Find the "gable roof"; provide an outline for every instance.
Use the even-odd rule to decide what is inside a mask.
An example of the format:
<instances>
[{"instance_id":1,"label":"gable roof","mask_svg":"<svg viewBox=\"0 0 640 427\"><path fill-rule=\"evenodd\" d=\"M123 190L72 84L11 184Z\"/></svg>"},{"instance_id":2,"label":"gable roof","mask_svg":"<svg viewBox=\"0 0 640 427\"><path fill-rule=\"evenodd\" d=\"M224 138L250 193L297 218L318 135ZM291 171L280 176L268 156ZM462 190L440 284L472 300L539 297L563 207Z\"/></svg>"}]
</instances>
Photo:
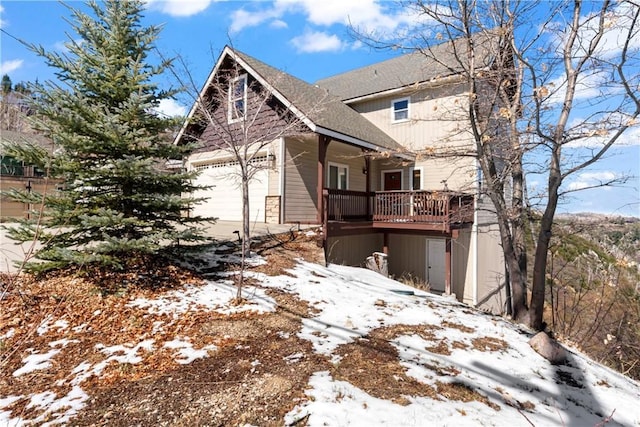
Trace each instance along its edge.
<instances>
[{"instance_id":1,"label":"gable roof","mask_svg":"<svg viewBox=\"0 0 640 427\"><path fill-rule=\"evenodd\" d=\"M416 84L458 75L463 71L460 63L456 59L455 52L463 56L466 49L462 39L457 39L430 47L426 52L415 51L387 60L316 81L316 85L325 88L333 95L338 97L345 102L372 95L382 93ZM478 49L476 53L480 62L478 68L488 67L494 59L492 53L497 46L499 38L492 32L474 34L473 40Z\"/></svg>"},{"instance_id":2,"label":"gable roof","mask_svg":"<svg viewBox=\"0 0 640 427\"><path fill-rule=\"evenodd\" d=\"M232 58L274 95L282 104L288 108L314 132L365 148L381 151L389 150L398 152L402 152L404 148L392 138L344 103L338 98L329 94L327 90L308 83L239 51L226 46L213 69L200 94L204 93L226 57ZM176 141L180 140L187 126L187 120L177 137ZM191 119L195 113L196 105L194 105L187 118Z\"/></svg>"}]
</instances>

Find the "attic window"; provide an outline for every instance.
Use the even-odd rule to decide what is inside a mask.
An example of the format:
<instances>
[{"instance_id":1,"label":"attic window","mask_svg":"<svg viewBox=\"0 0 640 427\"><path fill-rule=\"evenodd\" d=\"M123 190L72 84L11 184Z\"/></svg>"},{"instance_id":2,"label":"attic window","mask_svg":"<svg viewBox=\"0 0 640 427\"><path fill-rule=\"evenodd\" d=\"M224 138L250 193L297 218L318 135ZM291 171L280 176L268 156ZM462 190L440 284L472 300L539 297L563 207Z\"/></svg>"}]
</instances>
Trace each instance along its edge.
<instances>
[{"instance_id":1,"label":"attic window","mask_svg":"<svg viewBox=\"0 0 640 427\"><path fill-rule=\"evenodd\" d=\"M409 118L409 106L410 98L407 97L405 98L396 99L391 102L392 116L392 122L398 122L407 121Z\"/></svg>"},{"instance_id":2,"label":"attic window","mask_svg":"<svg viewBox=\"0 0 640 427\"><path fill-rule=\"evenodd\" d=\"M235 78L230 82L229 93L228 95L229 99L228 118L229 124L243 119L246 113L247 95L247 75L243 74Z\"/></svg>"}]
</instances>

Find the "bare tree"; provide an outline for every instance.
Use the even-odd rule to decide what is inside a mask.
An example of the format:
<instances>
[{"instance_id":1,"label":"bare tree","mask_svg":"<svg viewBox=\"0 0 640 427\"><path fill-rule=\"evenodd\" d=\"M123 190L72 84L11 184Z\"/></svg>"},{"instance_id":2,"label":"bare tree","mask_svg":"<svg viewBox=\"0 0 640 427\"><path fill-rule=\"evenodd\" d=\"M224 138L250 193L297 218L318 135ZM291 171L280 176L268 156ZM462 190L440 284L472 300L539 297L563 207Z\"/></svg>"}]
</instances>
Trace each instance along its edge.
<instances>
[{"instance_id":1,"label":"bare tree","mask_svg":"<svg viewBox=\"0 0 640 427\"><path fill-rule=\"evenodd\" d=\"M510 283L513 317L538 329L542 329L547 256L556 210L563 196L576 189L566 185L567 179L598 161L637 123L640 107L638 86L640 82L639 29L638 17L640 5L633 1L608 1L584 4L580 1L545 2L515 1L488 2L472 0L411 0L399 3L418 16L418 27L390 37L357 29L356 34L376 47L418 50L441 66L443 76L458 76L466 85L467 102L460 106L459 117L467 122L483 177L484 189L494 207ZM547 176L547 184L539 207L541 218L536 241L530 306L527 310L527 254L525 242L529 212L526 196L525 174L536 169ZM626 178L618 177L598 183L612 186ZM460 156L455 152L447 152L446 145L436 156ZM442 57L443 45L447 46L448 55Z\"/></svg>"},{"instance_id":2,"label":"bare tree","mask_svg":"<svg viewBox=\"0 0 640 427\"><path fill-rule=\"evenodd\" d=\"M228 54L200 91L189 72L186 79L178 76L192 98L194 106L180 138L186 141L197 143L203 151L221 151L231 158L236 168L232 178L240 187L242 194L242 213L243 231L241 240L242 258L236 298L241 300L241 291L244 280L245 258L250 252L251 238L249 184L258 177L259 172L275 166L265 152L277 140L310 132L299 115L294 114L289 108L296 100L284 100L275 96L273 91L282 80L292 77L269 67L269 79L267 87L243 67L241 53L226 47ZM317 100L319 106L323 100Z\"/></svg>"}]
</instances>

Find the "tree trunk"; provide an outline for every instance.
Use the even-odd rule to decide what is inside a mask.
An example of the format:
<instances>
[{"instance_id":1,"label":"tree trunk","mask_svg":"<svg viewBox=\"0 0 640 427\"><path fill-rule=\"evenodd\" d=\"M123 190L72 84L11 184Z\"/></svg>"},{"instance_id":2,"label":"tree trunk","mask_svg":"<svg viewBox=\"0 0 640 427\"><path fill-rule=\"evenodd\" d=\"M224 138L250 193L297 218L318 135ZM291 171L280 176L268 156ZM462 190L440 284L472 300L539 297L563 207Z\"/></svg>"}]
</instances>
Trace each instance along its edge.
<instances>
[{"instance_id":1,"label":"tree trunk","mask_svg":"<svg viewBox=\"0 0 640 427\"><path fill-rule=\"evenodd\" d=\"M239 302L242 297L242 289L244 282L244 276L246 256L250 254L250 243L251 239L250 234L250 217L249 194L249 179L246 173L243 173L241 186L242 190L243 225L243 234L241 244L241 263L236 297Z\"/></svg>"},{"instance_id":2,"label":"tree trunk","mask_svg":"<svg viewBox=\"0 0 640 427\"><path fill-rule=\"evenodd\" d=\"M546 285L546 274L549 244L552 234L552 227L558 200L558 190L560 185L559 172L557 175L550 171L551 175L549 189L548 193L549 197L548 203L541 219L540 229L538 233L537 244L535 254L533 276L531 303L529 311L529 326L538 331L544 329L543 320Z\"/></svg>"}]
</instances>

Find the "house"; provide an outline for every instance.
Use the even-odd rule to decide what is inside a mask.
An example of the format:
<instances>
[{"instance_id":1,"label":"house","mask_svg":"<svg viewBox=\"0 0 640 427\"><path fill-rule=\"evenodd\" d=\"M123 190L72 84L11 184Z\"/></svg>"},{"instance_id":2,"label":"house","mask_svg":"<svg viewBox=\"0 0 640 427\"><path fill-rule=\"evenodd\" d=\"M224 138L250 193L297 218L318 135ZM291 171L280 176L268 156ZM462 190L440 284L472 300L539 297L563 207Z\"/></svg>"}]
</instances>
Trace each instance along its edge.
<instances>
[{"instance_id":1,"label":"house","mask_svg":"<svg viewBox=\"0 0 640 427\"><path fill-rule=\"evenodd\" d=\"M0 219L4 221L19 218L28 218L31 210L39 208L33 204L22 203L12 200L7 194L11 189L32 191L44 194L55 190L58 183L47 179L44 171L32 165L26 164L6 154L3 145L8 144L33 144L52 152L52 142L42 136L31 133L18 132L9 130L0 130Z\"/></svg>"},{"instance_id":2,"label":"house","mask_svg":"<svg viewBox=\"0 0 640 427\"><path fill-rule=\"evenodd\" d=\"M452 67L433 61L418 53L411 53L309 84L230 47L224 48L175 142L196 142L199 146L185 162L188 169L202 170L198 183L212 187L196 194L206 201L194 208L194 213L217 217L221 220L240 220L242 203L237 184L227 179L237 171L238 163L221 142L224 137L246 131L243 120L261 123L275 117L276 128L297 119L302 128L290 133L267 135L254 161L265 162L250 184L250 220L271 223L305 223L323 225L323 243L327 262L363 265L367 257L376 251L387 253L389 273L397 277L410 276L427 281L434 292L454 293L460 301L498 312L504 309L505 269L498 231L490 201L481 195L482 176L472 152L474 147L462 110L465 105L465 85ZM227 102L209 102L214 82L227 87ZM253 117L249 103L265 92L269 100L260 103L265 109ZM440 45L442 57L446 58L448 45ZM215 128L218 121L227 124L228 128ZM447 151L456 155L441 156L434 154ZM204 109L206 116L217 120L202 120Z\"/></svg>"}]
</instances>

